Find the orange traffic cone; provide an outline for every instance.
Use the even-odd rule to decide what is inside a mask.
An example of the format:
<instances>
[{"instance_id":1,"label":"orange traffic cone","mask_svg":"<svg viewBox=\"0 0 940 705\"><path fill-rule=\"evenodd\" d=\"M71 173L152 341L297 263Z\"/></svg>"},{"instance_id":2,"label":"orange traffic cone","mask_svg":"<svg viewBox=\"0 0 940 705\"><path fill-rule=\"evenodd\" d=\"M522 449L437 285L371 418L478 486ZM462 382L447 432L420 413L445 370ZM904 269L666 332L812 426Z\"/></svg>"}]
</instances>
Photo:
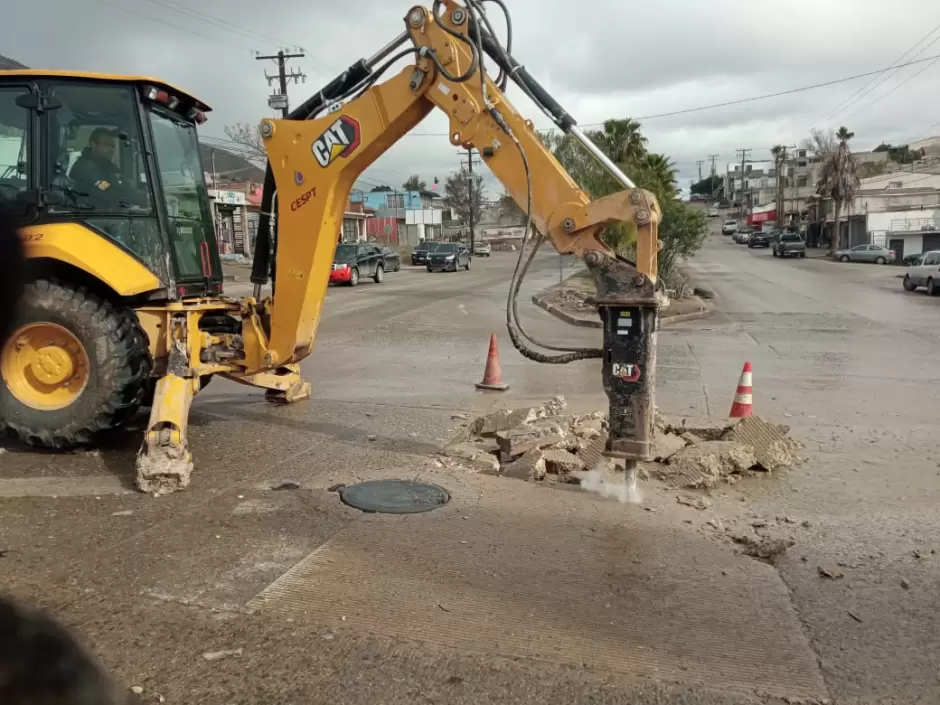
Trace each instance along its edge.
<instances>
[{"instance_id":1,"label":"orange traffic cone","mask_svg":"<svg viewBox=\"0 0 940 705\"><path fill-rule=\"evenodd\" d=\"M740 418L752 416L752 366L748 360L744 365L733 401L729 415L732 418Z\"/></svg>"},{"instance_id":2,"label":"orange traffic cone","mask_svg":"<svg viewBox=\"0 0 940 705\"><path fill-rule=\"evenodd\" d=\"M490 339L488 355L482 382L476 383L477 388L481 389L502 391L508 389L510 386L502 381L496 333L492 333Z\"/></svg>"}]
</instances>

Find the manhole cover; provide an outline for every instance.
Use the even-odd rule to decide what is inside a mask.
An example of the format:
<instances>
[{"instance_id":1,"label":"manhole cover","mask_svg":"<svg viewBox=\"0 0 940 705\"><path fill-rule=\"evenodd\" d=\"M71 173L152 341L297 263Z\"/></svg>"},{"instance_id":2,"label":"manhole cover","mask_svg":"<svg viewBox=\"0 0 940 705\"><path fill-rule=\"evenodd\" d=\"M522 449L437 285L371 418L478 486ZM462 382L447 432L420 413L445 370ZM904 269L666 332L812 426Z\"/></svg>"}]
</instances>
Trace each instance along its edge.
<instances>
[{"instance_id":1,"label":"manhole cover","mask_svg":"<svg viewBox=\"0 0 940 705\"><path fill-rule=\"evenodd\" d=\"M339 488L340 499L348 505L366 512L401 514L425 512L435 509L449 502L450 496L446 490L433 484L404 480L375 480Z\"/></svg>"}]
</instances>

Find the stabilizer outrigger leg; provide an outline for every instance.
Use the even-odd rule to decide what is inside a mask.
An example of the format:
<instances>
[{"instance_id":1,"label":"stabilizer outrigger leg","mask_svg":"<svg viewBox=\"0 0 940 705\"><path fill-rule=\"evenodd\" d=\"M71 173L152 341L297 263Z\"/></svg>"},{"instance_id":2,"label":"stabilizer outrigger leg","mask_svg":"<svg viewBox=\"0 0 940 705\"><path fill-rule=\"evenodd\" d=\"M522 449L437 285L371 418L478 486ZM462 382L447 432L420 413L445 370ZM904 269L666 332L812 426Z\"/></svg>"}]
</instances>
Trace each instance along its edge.
<instances>
[{"instance_id":1,"label":"stabilizer outrigger leg","mask_svg":"<svg viewBox=\"0 0 940 705\"><path fill-rule=\"evenodd\" d=\"M194 464L188 447L187 431L190 409L199 384L199 377L184 377L169 373L157 382L147 433L137 458L136 481L138 489L154 496L160 496L184 489L189 485Z\"/></svg>"},{"instance_id":2,"label":"stabilizer outrigger leg","mask_svg":"<svg viewBox=\"0 0 940 705\"><path fill-rule=\"evenodd\" d=\"M281 404L293 403L308 398L311 394L311 383L301 377L298 364L287 364L269 372L263 372L245 376L223 375L230 380L243 384L265 389L265 397L269 402Z\"/></svg>"}]
</instances>

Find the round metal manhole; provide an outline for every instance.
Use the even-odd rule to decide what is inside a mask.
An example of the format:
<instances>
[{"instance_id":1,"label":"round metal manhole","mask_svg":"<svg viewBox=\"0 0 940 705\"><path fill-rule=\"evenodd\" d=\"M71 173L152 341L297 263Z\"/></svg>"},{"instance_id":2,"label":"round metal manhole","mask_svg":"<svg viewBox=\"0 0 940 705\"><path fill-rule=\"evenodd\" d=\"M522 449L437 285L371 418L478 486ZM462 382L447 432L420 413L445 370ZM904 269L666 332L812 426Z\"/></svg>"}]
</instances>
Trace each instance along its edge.
<instances>
[{"instance_id":1,"label":"round metal manhole","mask_svg":"<svg viewBox=\"0 0 940 705\"><path fill-rule=\"evenodd\" d=\"M346 504L363 512L401 514L427 512L443 506L450 501L450 494L443 488L433 484L404 480L370 480L369 481L339 488L340 499Z\"/></svg>"}]
</instances>

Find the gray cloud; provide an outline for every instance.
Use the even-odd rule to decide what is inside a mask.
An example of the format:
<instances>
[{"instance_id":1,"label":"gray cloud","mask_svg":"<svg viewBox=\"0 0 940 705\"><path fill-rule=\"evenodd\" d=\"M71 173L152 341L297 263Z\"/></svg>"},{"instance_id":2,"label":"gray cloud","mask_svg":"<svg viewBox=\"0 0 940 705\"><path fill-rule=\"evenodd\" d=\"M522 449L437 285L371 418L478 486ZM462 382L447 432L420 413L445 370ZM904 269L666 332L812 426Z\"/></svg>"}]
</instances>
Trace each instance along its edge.
<instances>
[{"instance_id":1,"label":"gray cloud","mask_svg":"<svg viewBox=\"0 0 940 705\"><path fill-rule=\"evenodd\" d=\"M930 0L907 0L903 6L842 0L764 0L760 2L671 0L649 3L597 0L576 4L560 0L511 0L515 35L514 54L582 124L598 123L607 118L650 115L793 88L888 66L940 21L940 9ZM182 0L34 0L9 4L0 31L0 52L31 66L156 75L200 96L215 107L204 133L223 138L225 124L256 121L270 113L263 71L273 72L273 63L255 61L252 50L270 53L280 45L305 47L308 57L290 63L307 74L306 84L290 86L291 101L296 104L345 66L377 49L401 30L408 3L368 0L342 5L295 0L206 0L188 5ZM810 127L870 79L753 103L642 121L650 148L667 154L678 164L683 185L697 173L695 161L717 152L719 165L734 160L736 147L753 148L753 158L766 158L773 143L793 144L808 135ZM940 120L940 100L931 89L940 69L931 67L881 101L868 103L926 66L908 67L828 122L835 128L843 121L856 132L856 147L923 137L923 131ZM447 118L434 113L363 175L370 182L400 184L411 173L442 179L459 165L458 153L443 136L422 136L448 132ZM541 127L549 123L526 98L511 88L509 98ZM52 17L59 30L42 36L18 28L48 25ZM940 53L940 41L925 49L922 57ZM498 32L504 27L495 6L490 4ZM499 192L498 181L487 179L492 195Z\"/></svg>"}]
</instances>

